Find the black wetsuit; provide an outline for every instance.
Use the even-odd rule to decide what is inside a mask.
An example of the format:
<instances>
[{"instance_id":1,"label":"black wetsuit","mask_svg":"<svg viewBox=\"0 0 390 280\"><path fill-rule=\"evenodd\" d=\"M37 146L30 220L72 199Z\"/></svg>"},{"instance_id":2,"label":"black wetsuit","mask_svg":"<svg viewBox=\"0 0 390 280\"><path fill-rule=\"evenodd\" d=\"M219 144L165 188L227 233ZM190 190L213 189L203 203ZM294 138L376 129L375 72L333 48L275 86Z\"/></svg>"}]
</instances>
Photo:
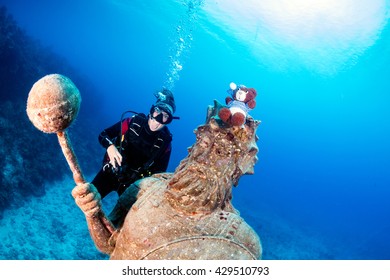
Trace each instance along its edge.
<instances>
[{"instance_id":1,"label":"black wetsuit","mask_svg":"<svg viewBox=\"0 0 390 280\"><path fill-rule=\"evenodd\" d=\"M122 123L122 133L125 137L120 137L121 131L121 122L119 122L101 132L98 137L99 143L106 149L113 143L119 148L122 139L122 165L119 171L114 171L108 164L104 169L102 168L95 177L92 182L98 190L102 198L111 192L116 191L120 196L130 184L141 178L152 174L166 171L167 169L171 153L171 146L172 136L168 128L165 126L161 130L153 132L149 128L147 121L147 117L143 114L138 114L132 117L124 119ZM109 160L106 152L103 165L107 164Z\"/></svg>"}]
</instances>

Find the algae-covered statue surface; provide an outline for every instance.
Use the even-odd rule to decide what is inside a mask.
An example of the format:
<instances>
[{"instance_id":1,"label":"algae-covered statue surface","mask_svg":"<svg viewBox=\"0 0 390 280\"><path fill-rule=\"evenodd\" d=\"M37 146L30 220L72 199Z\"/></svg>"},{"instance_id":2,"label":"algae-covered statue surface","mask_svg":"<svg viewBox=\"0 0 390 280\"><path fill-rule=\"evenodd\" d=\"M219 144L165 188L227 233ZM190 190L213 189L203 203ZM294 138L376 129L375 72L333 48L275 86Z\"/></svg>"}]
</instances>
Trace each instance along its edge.
<instances>
[{"instance_id":1,"label":"algae-covered statue surface","mask_svg":"<svg viewBox=\"0 0 390 280\"><path fill-rule=\"evenodd\" d=\"M120 222L117 230L113 232L106 228L105 224L100 222L99 215L104 215L101 210L99 198L93 185L85 184L77 187L72 191L77 203L86 215L91 235L97 247L103 252L109 254L111 259L259 259L261 255L261 247L259 238L249 225L241 218L231 203L232 186L236 186L241 175L253 172L257 151L255 130L258 123L252 119L248 119L247 123L243 128L221 126L215 117L218 105L209 110L209 116L205 125L200 126L195 130L196 142L189 150L188 156L182 160L174 173L163 173L138 181L129 188L119 201L131 199L136 200L128 213L126 209L116 209L110 217L117 215L126 215L123 224Z\"/></svg>"},{"instance_id":2,"label":"algae-covered statue surface","mask_svg":"<svg viewBox=\"0 0 390 280\"><path fill-rule=\"evenodd\" d=\"M260 122L248 116L245 124L240 127L232 127L220 121L218 115L221 105L215 101L213 106L208 108L206 123L195 130L196 142L189 148L187 157L182 160L174 173L161 173L135 182L121 197L109 216L102 209L100 196L95 187L84 180L75 180L77 185L71 192L76 202L85 215L90 234L96 246L100 251L109 255L111 259L149 259L162 260L175 259L179 260L238 259L260 259L262 252L260 240L257 234L243 219L231 203L233 186L237 186L241 176L245 174L253 174L258 152L256 130ZM78 163L68 160L70 165Z\"/></svg>"}]
</instances>

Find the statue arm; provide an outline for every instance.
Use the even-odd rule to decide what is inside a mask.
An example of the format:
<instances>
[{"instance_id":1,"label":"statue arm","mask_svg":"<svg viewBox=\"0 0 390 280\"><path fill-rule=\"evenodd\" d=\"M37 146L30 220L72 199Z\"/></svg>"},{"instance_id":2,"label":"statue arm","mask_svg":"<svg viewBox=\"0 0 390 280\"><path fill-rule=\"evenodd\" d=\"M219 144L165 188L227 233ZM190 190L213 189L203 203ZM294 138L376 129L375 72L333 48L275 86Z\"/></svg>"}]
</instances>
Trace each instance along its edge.
<instances>
[{"instance_id":1,"label":"statue arm","mask_svg":"<svg viewBox=\"0 0 390 280\"><path fill-rule=\"evenodd\" d=\"M101 207L101 199L100 195L94 185L89 183L80 184L75 187L72 192L72 196L74 197L76 203L83 212L86 218L87 223L90 234L94 242L96 247L103 253L110 254L114 250L115 246L110 239L115 233L115 229L111 223L107 218Z\"/></svg>"}]
</instances>

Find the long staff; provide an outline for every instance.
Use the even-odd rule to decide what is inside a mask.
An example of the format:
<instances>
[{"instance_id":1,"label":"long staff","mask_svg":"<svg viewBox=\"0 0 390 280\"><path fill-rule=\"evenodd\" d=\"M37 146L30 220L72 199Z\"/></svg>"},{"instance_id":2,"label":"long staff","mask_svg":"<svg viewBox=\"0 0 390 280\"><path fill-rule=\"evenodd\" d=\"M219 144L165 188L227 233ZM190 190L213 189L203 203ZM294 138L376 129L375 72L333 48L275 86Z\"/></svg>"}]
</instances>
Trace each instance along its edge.
<instances>
[{"instance_id":1,"label":"long staff","mask_svg":"<svg viewBox=\"0 0 390 280\"><path fill-rule=\"evenodd\" d=\"M45 133L56 133L63 153L72 172L75 183L78 185L86 183L85 178L81 170L66 129L70 126L77 116L80 108L81 98L79 91L72 81L68 78L62 75L56 74L52 74L43 77L35 83L29 93L27 104L27 114L30 120L36 128ZM112 233L115 230L105 215L101 212L99 216L103 222Z\"/></svg>"}]
</instances>

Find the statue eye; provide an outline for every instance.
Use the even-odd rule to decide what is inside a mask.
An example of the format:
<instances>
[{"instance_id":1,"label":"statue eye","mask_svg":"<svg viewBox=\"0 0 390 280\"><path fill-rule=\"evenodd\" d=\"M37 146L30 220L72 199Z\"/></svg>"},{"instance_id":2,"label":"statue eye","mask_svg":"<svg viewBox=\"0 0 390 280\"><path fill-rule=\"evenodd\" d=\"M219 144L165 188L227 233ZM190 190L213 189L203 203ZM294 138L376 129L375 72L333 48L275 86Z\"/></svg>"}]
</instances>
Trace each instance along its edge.
<instances>
[{"instance_id":1,"label":"statue eye","mask_svg":"<svg viewBox=\"0 0 390 280\"><path fill-rule=\"evenodd\" d=\"M215 154L219 156L219 157L223 157L227 158L231 156L231 153L229 148L227 147L216 147L215 152Z\"/></svg>"}]
</instances>

